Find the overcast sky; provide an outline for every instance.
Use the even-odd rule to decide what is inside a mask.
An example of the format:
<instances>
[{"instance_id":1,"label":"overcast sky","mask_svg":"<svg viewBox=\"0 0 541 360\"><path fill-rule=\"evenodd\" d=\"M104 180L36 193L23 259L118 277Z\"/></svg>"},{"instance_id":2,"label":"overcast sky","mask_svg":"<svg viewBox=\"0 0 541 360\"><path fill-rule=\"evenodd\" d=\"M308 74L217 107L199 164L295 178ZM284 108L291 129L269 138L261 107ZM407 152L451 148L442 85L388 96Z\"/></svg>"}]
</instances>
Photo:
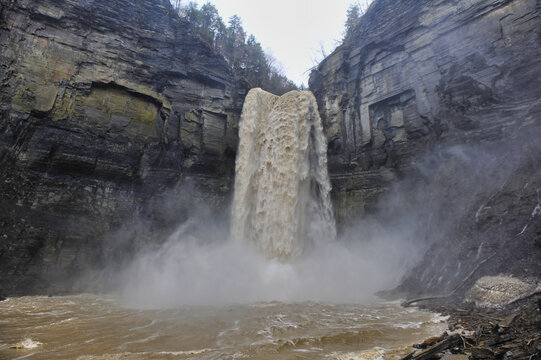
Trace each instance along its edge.
<instances>
[{"instance_id":1,"label":"overcast sky","mask_svg":"<svg viewBox=\"0 0 541 360\"><path fill-rule=\"evenodd\" d=\"M271 54L281 63L283 71L289 78L299 85L303 83L307 85L309 69L314 66L316 60L320 61L323 57L321 51L321 44L328 54L334 49L343 36L346 11L355 0L264 0L210 0L215 5L226 24L230 16L236 14L240 16L243 22L243 26L247 34L253 34L267 52ZM197 0L198 4L202 5L209 0Z\"/></svg>"}]
</instances>

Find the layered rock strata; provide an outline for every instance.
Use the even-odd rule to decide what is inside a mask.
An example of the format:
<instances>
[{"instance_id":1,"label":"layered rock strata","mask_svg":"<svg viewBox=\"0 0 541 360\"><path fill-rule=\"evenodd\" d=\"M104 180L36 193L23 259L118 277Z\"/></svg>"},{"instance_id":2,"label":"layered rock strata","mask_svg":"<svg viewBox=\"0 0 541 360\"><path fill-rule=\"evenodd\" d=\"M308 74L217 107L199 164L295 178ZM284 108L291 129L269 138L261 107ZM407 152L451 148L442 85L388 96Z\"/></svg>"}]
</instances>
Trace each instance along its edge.
<instances>
[{"instance_id":1,"label":"layered rock strata","mask_svg":"<svg viewBox=\"0 0 541 360\"><path fill-rule=\"evenodd\" d=\"M105 256L118 260L136 245L130 243L135 237L128 236L117 250L104 254L104 244L116 242L103 237L131 219L148 217L154 229L163 229L179 221L184 205L168 199L173 193L163 191L193 179L192 195L208 198L212 204L223 202L230 192L234 170L234 156L237 143L237 123L246 90L238 90L225 59L188 32L188 26L174 15L168 0L136 1L0 0L0 162L2 170L0 176L1 209L0 214L0 291L6 293L44 291L57 283L67 284L66 280L101 262ZM176 210L175 219L171 218L172 209Z\"/></svg>"},{"instance_id":2,"label":"layered rock strata","mask_svg":"<svg viewBox=\"0 0 541 360\"><path fill-rule=\"evenodd\" d=\"M316 96L329 145L329 166L337 221L343 226L358 221L360 215L381 214L392 215L385 224L390 228L415 212L419 215L409 228L426 244L433 244L418 267L407 276L400 290L432 294L465 293L477 277L500 273L537 278L541 273L538 263L541 211L537 211L541 186L540 122L541 116L541 2L534 0L442 0L428 1L406 0L376 0L362 19L350 38L319 65L311 74L310 87ZM399 202L389 198L396 195L402 198Z\"/></svg>"},{"instance_id":3,"label":"layered rock strata","mask_svg":"<svg viewBox=\"0 0 541 360\"><path fill-rule=\"evenodd\" d=\"M399 177L401 168L408 165L411 156L442 140L461 143L487 141L503 138L538 119L541 95L540 2L533 0L477 0L471 1L439 0L430 2L377 0L371 7L349 40L321 63L311 75L310 88L316 95L329 144L329 164L332 177L338 218L345 222L349 213L370 211L386 185Z\"/></svg>"}]
</instances>

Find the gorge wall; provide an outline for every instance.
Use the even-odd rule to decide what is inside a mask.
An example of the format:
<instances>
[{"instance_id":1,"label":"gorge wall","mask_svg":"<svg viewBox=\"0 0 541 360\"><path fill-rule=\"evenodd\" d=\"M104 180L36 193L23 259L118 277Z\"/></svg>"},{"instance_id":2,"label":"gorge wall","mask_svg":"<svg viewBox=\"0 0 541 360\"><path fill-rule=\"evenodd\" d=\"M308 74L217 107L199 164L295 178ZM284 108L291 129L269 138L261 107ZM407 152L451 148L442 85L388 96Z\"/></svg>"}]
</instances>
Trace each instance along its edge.
<instances>
[{"instance_id":1,"label":"gorge wall","mask_svg":"<svg viewBox=\"0 0 541 360\"><path fill-rule=\"evenodd\" d=\"M541 229L539 208L541 183L540 129L541 109L541 0L442 0L428 1L406 0L376 0L364 16L350 38L319 65L311 74L310 88L316 95L329 144L329 164L337 219L342 225L355 223L359 216L385 212L392 199L380 200L397 194L406 199L394 213L399 218L424 207L426 211L418 213L417 225L427 244L434 243L419 266L406 278L401 290L427 293L449 292L467 278L472 280L484 274L500 273L539 278L541 271L538 262Z\"/></svg>"},{"instance_id":2,"label":"gorge wall","mask_svg":"<svg viewBox=\"0 0 541 360\"><path fill-rule=\"evenodd\" d=\"M113 262L121 260L145 238L145 227L137 228L119 245L113 234L125 223L147 221L154 235L178 223L190 206L190 197L205 197L208 202L220 205L230 194L234 172L234 159L237 143L237 126L246 90L238 86L222 56L216 54L200 40L188 33L188 26L175 16L167 0L140 1L0 0L0 165L0 207L0 292L5 294L70 290L69 278L75 278L89 266L100 264L107 255ZM191 182L190 195L183 197L172 190L179 184Z\"/></svg>"},{"instance_id":3,"label":"gorge wall","mask_svg":"<svg viewBox=\"0 0 541 360\"><path fill-rule=\"evenodd\" d=\"M0 273L0 295L73 290L70 279L101 263L120 261L144 243L155 241L193 210L194 196L223 210L231 193L241 108L248 89L235 80L225 60L188 31L188 26L172 14L168 0L136 1L0 0ZM419 231L429 249L421 263L406 276L401 291L448 292L474 272L471 281L484 274L506 273L528 278L541 276L537 256L541 242L541 158L539 122L541 115L541 0L375 0L351 37L319 65L311 75L310 88L315 93L329 146L328 159L336 217L342 228L374 214L382 214L390 196L401 195L404 199L395 211L386 211L391 220L413 211L413 205L429 204L417 213Z\"/></svg>"}]
</instances>

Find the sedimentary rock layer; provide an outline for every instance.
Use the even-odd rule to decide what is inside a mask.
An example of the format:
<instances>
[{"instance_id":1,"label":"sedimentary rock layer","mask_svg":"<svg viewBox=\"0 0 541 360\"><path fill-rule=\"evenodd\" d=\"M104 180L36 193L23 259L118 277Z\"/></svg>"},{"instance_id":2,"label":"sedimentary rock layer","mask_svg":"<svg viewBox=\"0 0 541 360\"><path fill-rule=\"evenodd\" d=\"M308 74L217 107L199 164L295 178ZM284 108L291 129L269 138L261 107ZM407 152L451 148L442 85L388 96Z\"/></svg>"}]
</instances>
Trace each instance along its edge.
<instances>
[{"instance_id":1,"label":"sedimentary rock layer","mask_svg":"<svg viewBox=\"0 0 541 360\"><path fill-rule=\"evenodd\" d=\"M329 164L333 180L334 193L339 219L346 220L348 211L355 213L370 209L387 184L398 177L397 169L408 164L411 156L441 140L461 142L489 141L505 137L536 121L541 103L540 3L535 0L479 0L469 1L441 0L426 2L411 0L377 0L366 14L350 39L322 62L311 75L310 87L316 95L329 144Z\"/></svg>"},{"instance_id":2,"label":"sedimentary rock layer","mask_svg":"<svg viewBox=\"0 0 541 360\"><path fill-rule=\"evenodd\" d=\"M51 287L55 280L77 275L86 267L100 263L104 256L119 257L135 245L126 240L118 252L103 254L104 236L135 216L149 217L154 228L166 227L181 217L180 208L173 219L160 209L175 203L157 194L190 178L214 201L222 201L231 187L237 138L236 129L245 90L238 91L226 61L188 31L188 26L177 17L166 0L139 1L1 0L0 5L0 180L0 237L0 290L8 293L38 291Z\"/></svg>"},{"instance_id":3,"label":"sedimentary rock layer","mask_svg":"<svg viewBox=\"0 0 541 360\"><path fill-rule=\"evenodd\" d=\"M381 208L383 204L403 207L393 212L399 216L407 215L424 207L425 211L414 226L420 228L417 234L429 243L435 241L422 262L407 278L402 289L417 292L450 292L460 285L462 293L481 275L502 272L524 277L539 276L538 254L541 216L536 212L541 184L539 145L541 110L541 2L534 0L442 0L428 1L406 0L376 0L348 40L320 64L311 75L310 87L316 96L329 145L329 163L337 220L342 224L354 222L359 215L394 211ZM398 186L400 196L410 197L411 202L381 201L405 177L410 186Z\"/></svg>"}]
</instances>

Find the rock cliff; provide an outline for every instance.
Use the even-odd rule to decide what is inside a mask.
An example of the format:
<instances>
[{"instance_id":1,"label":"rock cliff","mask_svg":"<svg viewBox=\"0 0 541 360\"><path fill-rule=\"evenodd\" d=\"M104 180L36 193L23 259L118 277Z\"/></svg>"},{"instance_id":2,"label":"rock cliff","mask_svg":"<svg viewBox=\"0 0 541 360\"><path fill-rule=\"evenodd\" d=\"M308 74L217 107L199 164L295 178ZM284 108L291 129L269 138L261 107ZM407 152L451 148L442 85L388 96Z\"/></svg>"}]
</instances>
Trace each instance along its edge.
<instances>
[{"instance_id":1,"label":"rock cliff","mask_svg":"<svg viewBox=\"0 0 541 360\"><path fill-rule=\"evenodd\" d=\"M223 210L232 186L239 114L247 90L234 79L225 60L188 32L188 26L172 14L168 0L131 1L125 0L0 0L0 273L0 295L74 289L69 280L102 263L121 260L152 236L153 242L192 210L192 197L201 198ZM481 275L508 274L527 279L541 277L538 255L541 244L541 90L541 0L376 0L349 39L320 64L310 77L310 89L315 93L329 145L329 163L336 216L342 226L359 220L359 215L384 214L389 221L414 214L416 233L427 251L422 262L407 275L399 291L447 293L459 288L462 293ZM179 190L179 185L192 183L188 191Z\"/></svg>"},{"instance_id":2,"label":"rock cliff","mask_svg":"<svg viewBox=\"0 0 541 360\"><path fill-rule=\"evenodd\" d=\"M179 221L188 203L169 202L167 197L176 196L165 190L194 179L193 196L206 196L211 202L219 204L229 195L234 169L234 156L237 143L237 124L246 89L238 87L225 60L188 31L188 26L174 15L167 0L138 1L0 0L0 162L2 170L0 176L0 273L0 293L41 292L62 282L69 289L67 278L74 278L87 267L97 266L103 259L108 234L134 218L149 218L154 229L162 230ZM115 251L126 253L138 245L125 243ZM162 211L165 204L177 211ZM114 251L106 255L114 258Z\"/></svg>"},{"instance_id":3,"label":"rock cliff","mask_svg":"<svg viewBox=\"0 0 541 360\"><path fill-rule=\"evenodd\" d=\"M391 203L380 201L393 192L393 188L416 193L394 214L405 217L415 206L426 207L418 221L429 244L434 243L419 266L406 278L402 289L418 292L450 292L465 279L469 281L483 274L511 273L525 277L541 275L538 263L540 225L539 194L541 187L539 132L541 112L541 0L442 0L428 1L406 0L376 0L362 19L349 40L339 47L312 72L309 86L316 95L329 144L329 163L337 219L343 224L355 222L359 213L367 215L380 212Z\"/></svg>"}]
</instances>

